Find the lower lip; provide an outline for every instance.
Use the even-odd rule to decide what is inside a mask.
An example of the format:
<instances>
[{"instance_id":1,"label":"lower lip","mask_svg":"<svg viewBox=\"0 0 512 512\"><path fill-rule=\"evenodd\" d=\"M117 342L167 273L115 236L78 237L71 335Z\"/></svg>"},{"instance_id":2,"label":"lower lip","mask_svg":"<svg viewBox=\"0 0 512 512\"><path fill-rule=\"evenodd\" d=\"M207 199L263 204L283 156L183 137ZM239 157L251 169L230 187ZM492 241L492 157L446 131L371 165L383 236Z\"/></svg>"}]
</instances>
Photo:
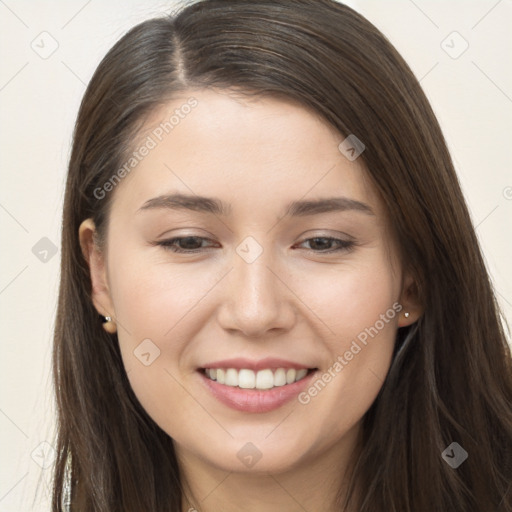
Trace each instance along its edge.
<instances>
[{"instance_id":1,"label":"lower lip","mask_svg":"<svg viewBox=\"0 0 512 512\"><path fill-rule=\"evenodd\" d=\"M203 381L211 393L221 402L229 407L243 412L260 413L268 412L279 408L296 397L302 390L308 386L317 371L312 371L305 377L299 381L286 385L277 387L264 391L253 389L245 389L221 384L216 381L210 379L200 371L199 373Z\"/></svg>"}]
</instances>

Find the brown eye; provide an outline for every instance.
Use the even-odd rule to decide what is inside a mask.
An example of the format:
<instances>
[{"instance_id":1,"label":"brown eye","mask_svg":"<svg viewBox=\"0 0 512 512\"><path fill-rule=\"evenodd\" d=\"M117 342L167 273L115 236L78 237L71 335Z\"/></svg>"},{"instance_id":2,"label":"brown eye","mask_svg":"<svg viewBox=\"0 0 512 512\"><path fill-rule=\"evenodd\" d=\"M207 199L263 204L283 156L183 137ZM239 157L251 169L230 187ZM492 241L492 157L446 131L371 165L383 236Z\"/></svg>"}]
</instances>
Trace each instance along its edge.
<instances>
[{"instance_id":1,"label":"brown eye","mask_svg":"<svg viewBox=\"0 0 512 512\"><path fill-rule=\"evenodd\" d=\"M202 248L202 242L209 240L203 237L191 236L186 237L176 237L168 240L164 240L158 243L158 245L162 246L168 250L178 253L192 253L203 252L204 246Z\"/></svg>"},{"instance_id":2,"label":"brown eye","mask_svg":"<svg viewBox=\"0 0 512 512\"><path fill-rule=\"evenodd\" d=\"M329 253L352 249L351 248L356 244L352 241L348 241L339 239L332 237L313 237L315 238L310 238L303 241L302 244L309 242L310 248L313 252L322 253ZM332 248L334 244L335 248Z\"/></svg>"}]
</instances>

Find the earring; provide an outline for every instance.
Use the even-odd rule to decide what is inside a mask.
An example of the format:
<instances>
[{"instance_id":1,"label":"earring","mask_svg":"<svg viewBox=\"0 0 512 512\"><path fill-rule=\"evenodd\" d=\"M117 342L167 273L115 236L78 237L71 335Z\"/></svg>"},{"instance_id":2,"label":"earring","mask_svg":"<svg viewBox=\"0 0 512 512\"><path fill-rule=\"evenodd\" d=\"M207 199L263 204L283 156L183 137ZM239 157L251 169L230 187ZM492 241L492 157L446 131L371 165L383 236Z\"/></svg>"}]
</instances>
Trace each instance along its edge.
<instances>
[{"instance_id":1,"label":"earring","mask_svg":"<svg viewBox=\"0 0 512 512\"><path fill-rule=\"evenodd\" d=\"M115 322L114 322L110 316L105 316L103 322L103 327L105 331L111 334L113 334L117 331L117 327Z\"/></svg>"},{"instance_id":2,"label":"earring","mask_svg":"<svg viewBox=\"0 0 512 512\"><path fill-rule=\"evenodd\" d=\"M405 318L409 318L410 314L409 312L404 312L404 314Z\"/></svg>"}]
</instances>

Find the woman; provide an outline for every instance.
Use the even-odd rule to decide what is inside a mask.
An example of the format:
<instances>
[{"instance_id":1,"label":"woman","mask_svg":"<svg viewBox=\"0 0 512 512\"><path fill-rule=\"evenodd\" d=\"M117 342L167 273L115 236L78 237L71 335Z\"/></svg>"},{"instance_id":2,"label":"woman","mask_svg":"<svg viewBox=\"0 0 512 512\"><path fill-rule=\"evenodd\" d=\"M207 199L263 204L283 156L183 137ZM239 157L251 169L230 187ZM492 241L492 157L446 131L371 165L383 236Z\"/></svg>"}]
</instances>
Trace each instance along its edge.
<instances>
[{"instance_id":1,"label":"woman","mask_svg":"<svg viewBox=\"0 0 512 512\"><path fill-rule=\"evenodd\" d=\"M54 348L54 370L59 417L53 510L105 511L251 511L296 510L428 512L433 511L512 511L512 364L498 308L470 218L439 125L415 77L393 47L375 27L347 6L328 0L206 0L188 7L176 16L153 19L136 26L113 47L100 64L87 89L77 119L65 197L62 249L62 275Z\"/></svg>"}]
</instances>

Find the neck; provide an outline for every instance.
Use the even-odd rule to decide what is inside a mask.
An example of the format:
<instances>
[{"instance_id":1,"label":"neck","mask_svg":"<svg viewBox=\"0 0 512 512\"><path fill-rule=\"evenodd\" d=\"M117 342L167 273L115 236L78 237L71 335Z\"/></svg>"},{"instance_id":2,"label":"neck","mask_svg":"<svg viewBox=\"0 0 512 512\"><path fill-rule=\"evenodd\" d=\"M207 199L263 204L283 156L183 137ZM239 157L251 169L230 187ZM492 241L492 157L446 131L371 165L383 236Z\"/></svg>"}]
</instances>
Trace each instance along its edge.
<instances>
[{"instance_id":1,"label":"neck","mask_svg":"<svg viewBox=\"0 0 512 512\"><path fill-rule=\"evenodd\" d=\"M221 469L194 455L175 444L179 462L184 492L182 512L212 512L220 510L224 512L280 512L284 510L291 512L309 510L321 510L325 512L338 511L347 489L350 467L359 448L360 428L358 424L340 440L337 445L327 447L311 456L306 455L287 470L275 473L259 471L240 473ZM355 512L355 508L346 512Z\"/></svg>"}]
</instances>

